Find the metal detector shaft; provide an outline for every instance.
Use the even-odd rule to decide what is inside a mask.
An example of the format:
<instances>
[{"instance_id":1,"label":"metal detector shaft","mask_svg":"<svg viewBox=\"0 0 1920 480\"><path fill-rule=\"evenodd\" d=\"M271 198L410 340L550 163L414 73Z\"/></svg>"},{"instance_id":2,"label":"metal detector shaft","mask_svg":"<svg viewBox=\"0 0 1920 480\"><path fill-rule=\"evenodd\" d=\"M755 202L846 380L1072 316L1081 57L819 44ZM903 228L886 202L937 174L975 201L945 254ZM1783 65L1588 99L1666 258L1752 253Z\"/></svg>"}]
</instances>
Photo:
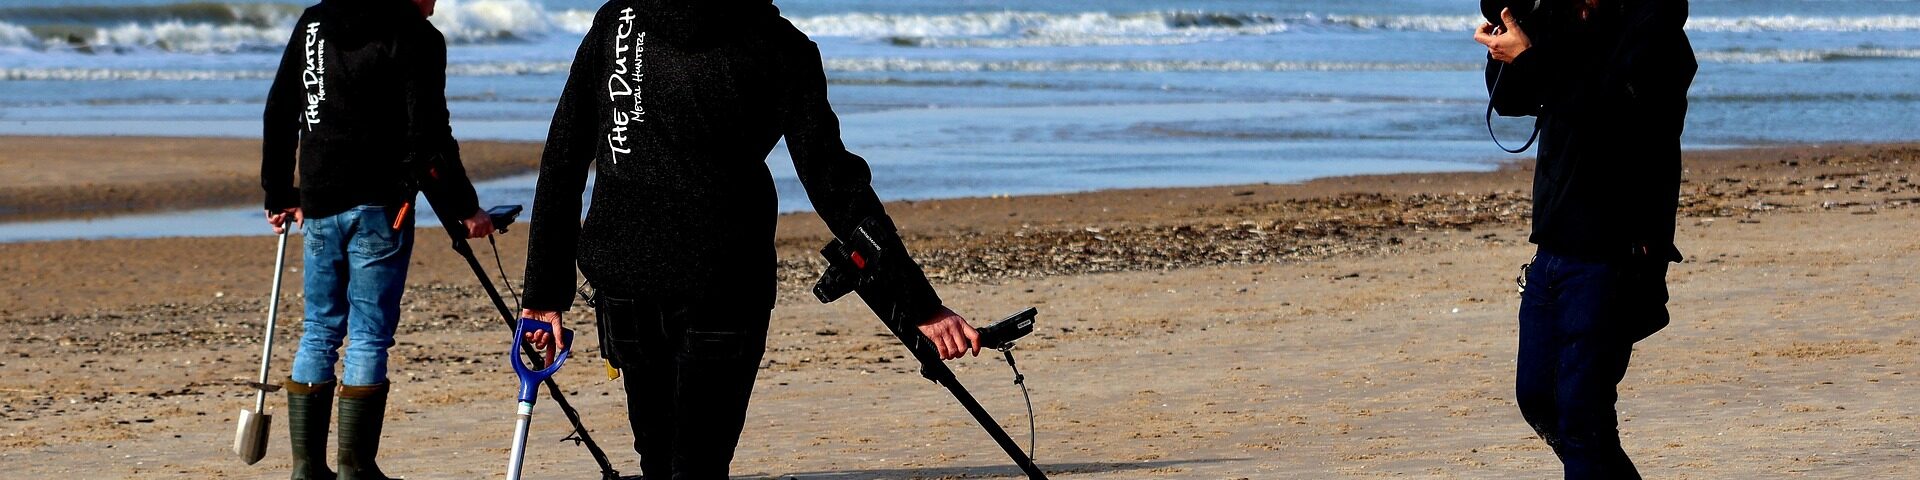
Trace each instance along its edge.
<instances>
[{"instance_id":1,"label":"metal detector shaft","mask_svg":"<svg viewBox=\"0 0 1920 480\"><path fill-rule=\"evenodd\" d=\"M1047 476L1018 445L1010 436L957 379L953 372L927 343L899 332L895 332L897 338L905 344L921 364L923 375L947 388L950 392L1031 480L1046 480Z\"/></svg>"}]
</instances>

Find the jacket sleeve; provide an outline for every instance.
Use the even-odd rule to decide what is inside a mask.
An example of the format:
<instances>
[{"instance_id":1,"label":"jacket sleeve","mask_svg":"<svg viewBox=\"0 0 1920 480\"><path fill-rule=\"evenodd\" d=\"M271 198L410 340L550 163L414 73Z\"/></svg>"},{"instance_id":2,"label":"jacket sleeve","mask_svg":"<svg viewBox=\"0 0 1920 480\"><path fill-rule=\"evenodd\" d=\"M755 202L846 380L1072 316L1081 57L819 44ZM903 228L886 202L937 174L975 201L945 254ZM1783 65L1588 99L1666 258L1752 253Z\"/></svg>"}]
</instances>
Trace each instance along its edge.
<instances>
[{"instance_id":1,"label":"jacket sleeve","mask_svg":"<svg viewBox=\"0 0 1920 480\"><path fill-rule=\"evenodd\" d=\"M1489 56L1485 74L1485 79L1492 105L1499 115L1513 117L1538 115L1545 100L1545 90L1550 63L1556 58L1550 45L1536 42L1533 46L1524 51L1510 63L1502 62Z\"/></svg>"},{"instance_id":2,"label":"jacket sleeve","mask_svg":"<svg viewBox=\"0 0 1920 480\"><path fill-rule=\"evenodd\" d=\"M296 25L286 47L266 99L263 117L261 168L261 185L265 193L264 209L277 211L300 206L300 193L294 182L294 173L297 163L296 156L302 128L299 120L305 101L301 78L303 66L305 42L302 27L308 19L303 15Z\"/></svg>"},{"instance_id":3,"label":"jacket sleeve","mask_svg":"<svg viewBox=\"0 0 1920 480\"><path fill-rule=\"evenodd\" d=\"M416 34L400 45L401 53L398 57L406 68L404 90L407 116L407 161L426 168L430 178L421 179L422 187L437 214L444 220L467 218L479 210L477 195L464 169L450 126L450 116L445 95L446 51L444 37L422 21Z\"/></svg>"},{"instance_id":4,"label":"jacket sleeve","mask_svg":"<svg viewBox=\"0 0 1920 480\"><path fill-rule=\"evenodd\" d=\"M782 57L782 84L786 86L782 101L781 127L798 176L814 208L836 237L846 239L867 218L885 216L885 211L871 187L871 172L865 160L847 150L841 140L838 120L828 101L826 80L817 46L796 32L792 47L786 48ZM889 285L908 319L930 318L943 304L918 265L906 254L892 259Z\"/></svg>"},{"instance_id":5,"label":"jacket sleeve","mask_svg":"<svg viewBox=\"0 0 1920 480\"><path fill-rule=\"evenodd\" d=\"M577 279L576 271L583 193L600 137L598 99L605 92L596 90L604 84L603 52L597 49L603 43L600 22L596 21L594 28L587 33L575 55L569 76L553 117L541 161L529 229L524 304L529 309L565 312L570 309Z\"/></svg>"}]
</instances>

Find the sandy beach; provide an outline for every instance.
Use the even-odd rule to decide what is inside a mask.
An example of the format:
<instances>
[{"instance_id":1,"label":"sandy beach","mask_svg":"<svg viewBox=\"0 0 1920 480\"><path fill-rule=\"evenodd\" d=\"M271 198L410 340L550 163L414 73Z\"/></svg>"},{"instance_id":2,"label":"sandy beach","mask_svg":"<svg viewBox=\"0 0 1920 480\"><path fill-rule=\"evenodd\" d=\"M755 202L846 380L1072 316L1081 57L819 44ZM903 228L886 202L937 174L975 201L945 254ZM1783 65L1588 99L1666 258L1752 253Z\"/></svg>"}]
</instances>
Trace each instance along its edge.
<instances>
[{"instance_id":1,"label":"sandy beach","mask_svg":"<svg viewBox=\"0 0 1920 480\"><path fill-rule=\"evenodd\" d=\"M1532 479L1557 477L1558 462L1519 417L1511 392L1517 303L1513 280L1533 250L1525 241L1531 169L1523 162L1490 172L1328 178L1301 184L1106 191L1080 194L892 203L888 206L951 306L980 325L1031 304L1041 310L1038 332L1015 351L1031 385L1038 426L1037 460L1058 478L1113 479L1453 478ZM1678 236L1688 260L1670 273L1672 326L1638 346L1620 401L1626 447L1649 479L1898 478L1920 468L1920 253L1920 145L1852 145L1690 152ZM263 236L0 243L0 425L0 463L10 478L282 478L288 466L284 425L276 425L267 459L246 467L229 450L237 411L250 406L274 248ZM783 295L733 470L743 478L850 479L1018 478L1004 457L945 392L923 380L873 317L850 302L821 306L804 292L821 267L813 252L828 238L816 217L783 216L779 233ZM508 337L463 263L432 230L421 232L392 371L394 387L381 464L389 473L417 479L500 478L512 430L514 378L503 357ZM188 207L254 203L258 144L235 139L0 138L0 220L98 215ZM581 331L580 358L558 376L595 435L626 474L639 474L619 388L599 366L588 311L577 305L567 323ZM538 408L527 467L532 478L594 478L597 470L582 448L558 441L567 431L557 408ZM1004 361L984 355L952 363L965 382L1024 445L1028 418ZM538 145L469 143L465 158L477 177L523 172L537 161ZM299 332L298 256L290 260L274 365L283 376ZM510 278L518 282L525 237L517 229L497 239ZM81 174L111 161L111 179ZM137 143L154 151L107 157ZM272 396L269 411L282 412L285 398Z\"/></svg>"}]
</instances>

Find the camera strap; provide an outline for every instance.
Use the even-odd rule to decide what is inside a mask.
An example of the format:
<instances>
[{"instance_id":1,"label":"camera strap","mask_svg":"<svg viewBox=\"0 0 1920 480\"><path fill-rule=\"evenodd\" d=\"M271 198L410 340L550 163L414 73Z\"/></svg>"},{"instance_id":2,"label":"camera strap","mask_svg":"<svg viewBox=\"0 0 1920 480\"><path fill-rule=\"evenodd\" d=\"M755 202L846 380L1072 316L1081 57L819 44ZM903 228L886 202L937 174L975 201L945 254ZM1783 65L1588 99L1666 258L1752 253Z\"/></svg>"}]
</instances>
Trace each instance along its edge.
<instances>
[{"instance_id":1,"label":"camera strap","mask_svg":"<svg viewBox=\"0 0 1920 480\"><path fill-rule=\"evenodd\" d=\"M1508 153L1516 154L1525 152L1534 145L1539 136L1541 129L1541 118L1536 115L1532 132L1526 142L1517 149L1510 149L1502 143L1493 127L1493 119L1495 112L1494 101L1490 99L1485 114L1485 120L1488 133L1499 148ZM1490 97L1497 97L1497 92L1500 87L1505 65L1501 64L1495 76L1493 91Z\"/></svg>"}]
</instances>

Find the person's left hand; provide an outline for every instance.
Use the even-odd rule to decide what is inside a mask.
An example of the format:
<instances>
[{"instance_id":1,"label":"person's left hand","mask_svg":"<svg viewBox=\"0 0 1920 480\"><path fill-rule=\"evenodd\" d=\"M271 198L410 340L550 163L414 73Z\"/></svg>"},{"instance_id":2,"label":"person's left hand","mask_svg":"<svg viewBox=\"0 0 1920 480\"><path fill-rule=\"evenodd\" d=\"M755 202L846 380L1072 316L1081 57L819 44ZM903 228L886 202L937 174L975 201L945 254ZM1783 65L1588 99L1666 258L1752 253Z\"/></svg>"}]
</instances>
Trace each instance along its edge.
<instances>
[{"instance_id":1,"label":"person's left hand","mask_svg":"<svg viewBox=\"0 0 1920 480\"><path fill-rule=\"evenodd\" d=\"M942 307L932 318L920 324L917 329L938 349L939 354L943 360L952 360L967 355L969 348L976 357L980 349L978 332L962 317L948 308Z\"/></svg>"},{"instance_id":2,"label":"person's left hand","mask_svg":"<svg viewBox=\"0 0 1920 480\"><path fill-rule=\"evenodd\" d=\"M462 221L463 224L468 231L468 238L473 239L485 237L493 232L494 228L489 214L483 209L477 211L472 217Z\"/></svg>"},{"instance_id":3,"label":"person's left hand","mask_svg":"<svg viewBox=\"0 0 1920 480\"><path fill-rule=\"evenodd\" d=\"M1521 29L1516 18L1509 9L1503 9L1501 15L1503 25L1497 26L1491 23L1484 23L1475 31L1475 41L1488 47L1488 54L1493 58L1505 63L1511 63L1523 52L1531 47L1530 37Z\"/></svg>"}]
</instances>

